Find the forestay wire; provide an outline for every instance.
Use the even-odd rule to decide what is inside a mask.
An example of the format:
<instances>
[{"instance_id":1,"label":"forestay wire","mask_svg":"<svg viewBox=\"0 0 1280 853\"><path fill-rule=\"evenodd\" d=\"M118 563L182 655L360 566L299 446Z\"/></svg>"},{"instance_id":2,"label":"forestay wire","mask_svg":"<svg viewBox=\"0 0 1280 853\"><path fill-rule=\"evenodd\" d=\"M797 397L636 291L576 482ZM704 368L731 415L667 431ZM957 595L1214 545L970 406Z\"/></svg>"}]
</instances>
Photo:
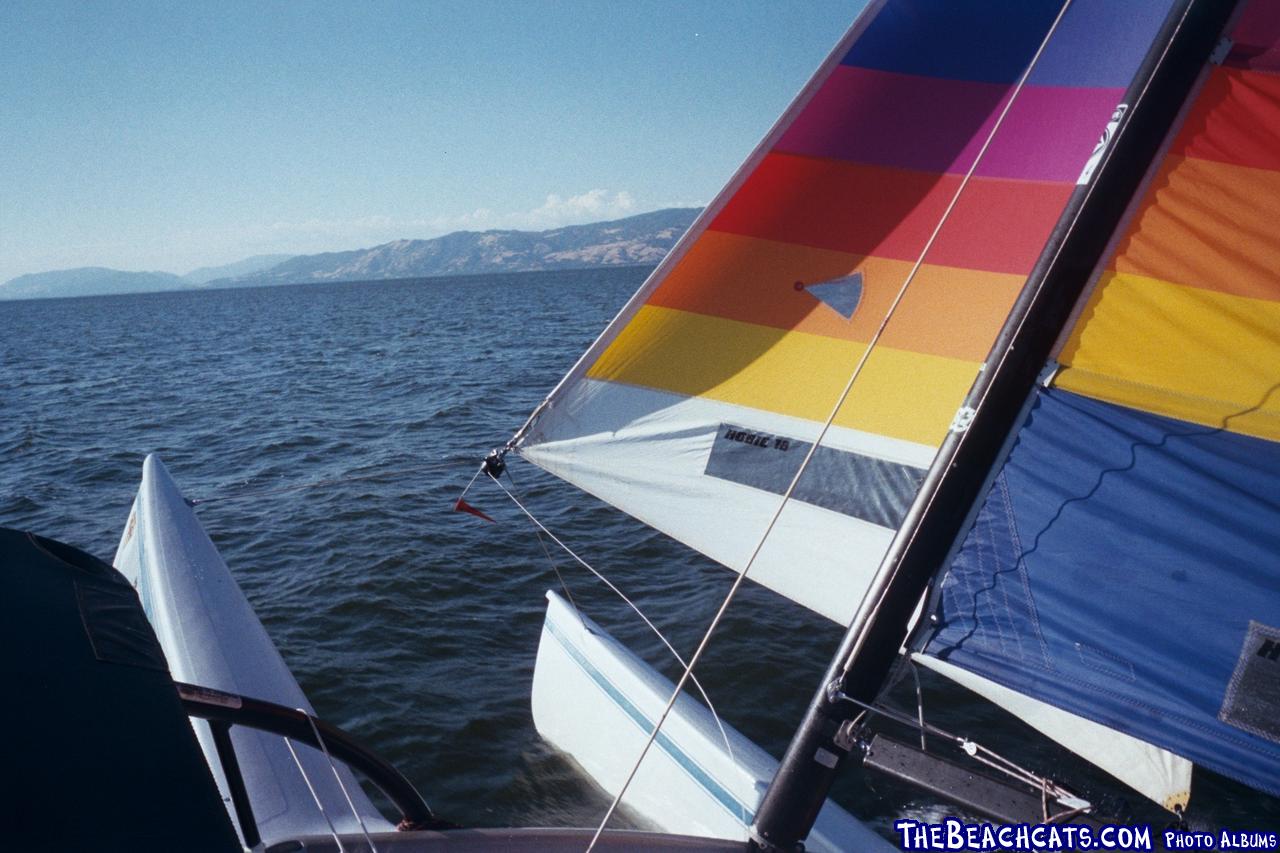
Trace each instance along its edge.
<instances>
[{"instance_id":1,"label":"forestay wire","mask_svg":"<svg viewBox=\"0 0 1280 853\"><path fill-rule=\"evenodd\" d=\"M580 556L539 521L526 506L491 473L486 472L489 477L530 521L538 531L544 534L575 561L602 582L630 608L658 638L683 669L707 706L724 743L727 755L731 763L736 763L731 742L721 719L703 686L691 672L688 664L662 632L639 607L619 588L602 573ZM557 568L556 573L564 587L564 581ZM575 604L574 612L582 618ZM745 820L745 813L739 816Z\"/></svg>"},{"instance_id":2,"label":"forestay wire","mask_svg":"<svg viewBox=\"0 0 1280 853\"><path fill-rule=\"evenodd\" d=\"M821 445L892 318L981 162L1070 5L1072 0L1065 0L1061 8L1013 90L972 162L858 361L815 439L811 444L745 564L731 586L680 677L667 704L625 780L599 824L587 849L588 853L594 848L632 782L680 694L705 650L712 636L776 526L779 519L817 450Z\"/></svg>"}]
</instances>

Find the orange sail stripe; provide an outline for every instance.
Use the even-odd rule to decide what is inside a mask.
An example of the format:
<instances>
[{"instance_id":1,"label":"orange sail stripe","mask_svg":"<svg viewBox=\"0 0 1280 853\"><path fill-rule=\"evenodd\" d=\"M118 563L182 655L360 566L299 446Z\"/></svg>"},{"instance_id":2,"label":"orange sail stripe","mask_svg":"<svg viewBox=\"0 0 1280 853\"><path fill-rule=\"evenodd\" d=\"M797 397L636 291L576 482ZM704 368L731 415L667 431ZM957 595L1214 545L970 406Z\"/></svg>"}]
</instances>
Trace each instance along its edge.
<instances>
[{"instance_id":1,"label":"orange sail stripe","mask_svg":"<svg viewBox=\"0 0 1280 853\"><path fill-rule=\"evenodd\" d=\"M856 254L910 261L917 259L959 185L961 177L772 153L768 155L711 225L715 230ZM926 260L937 265L1027 275L1063 209L1074 185L1063 183L978 177L970 182Z\"/></svg>"},{"instance_id":2,"label":"orange sail stripe","mask_svg":"<svg viewBox=\"0 0 1280 853\"><path fill-rule=\"evenodd\" d=\"M1175 143L1172 151L1186 156L1263 169L1280 170L1280 75L1246 70L1221 67L1214 69Z\"/></svg>"},{"instance_id":3,"label":"orange sail stripe","mask_svg":"<svg viewBox=\"0 0 1280 853\"><path fill-rule=\"evenodd\" d=\"M854 255L708 230L704 233L648 300L647 304L846 340L869 342L911 269L911 262ZM928 265L923 265L885 331L881 344L894 348L973 361L982 361L1025 280L1020 276ZM857 271L863 273L863 300L850 321L795 285L816 283Z\"/></svg>"},{"instance_id":4,"label":"orange sail stripe","mask_svg":"<svg viewBox=\"0 0 1280 853\"><path fill-rule=\"evenodd\" d=\"M1276 240L1280 221L1280 172L1171 155L1163 164L1111 267L1117 271L1258 299L1280 299L1280 285L1275 272L1280 269L1280 240Z\"/></svg>"}]
</instances>

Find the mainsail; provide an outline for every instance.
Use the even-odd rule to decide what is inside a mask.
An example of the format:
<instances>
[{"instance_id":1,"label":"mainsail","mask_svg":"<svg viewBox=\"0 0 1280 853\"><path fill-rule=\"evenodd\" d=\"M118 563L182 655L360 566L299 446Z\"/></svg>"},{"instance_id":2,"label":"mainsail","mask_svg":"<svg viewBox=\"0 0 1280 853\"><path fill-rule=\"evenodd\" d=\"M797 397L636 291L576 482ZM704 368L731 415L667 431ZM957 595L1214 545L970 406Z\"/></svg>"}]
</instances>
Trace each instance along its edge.
<instances>
[{"instance_id":1,"label":"mainsail","mask_svg":"<svg viewBox=\"0 0 1280 853\"><path fill-rule=\"evenodd\" d=\"M855 367L866 356L864 367L750 572L752 578L838 622L847 625L1037 258L1057 224L1080 175L1170 7L1171 0L1127 2L1122 23L1108 0L1074 0L1062 15L1063 2L1012 0L983 4L983 14L949 0L884 0L873 2L734 178L517 437L520 455L740 572Z\"/></svg>"},{"instance_id":2,"label":"mainsail","mask_svg":"<svg viewBox=\"0 0 1280 853\"><path fill-rule=\"evenodd\" d=\"M1058 373L1029 400L1028 413L962 545L945 572L930 610L935 622L921 643L925 653L1021 693L1162 747L1267 792L1280 795L1280 284L1280 6L1252 0L1217 54L1147 180L1057 355Z\"/></svg>"}]
</instances>

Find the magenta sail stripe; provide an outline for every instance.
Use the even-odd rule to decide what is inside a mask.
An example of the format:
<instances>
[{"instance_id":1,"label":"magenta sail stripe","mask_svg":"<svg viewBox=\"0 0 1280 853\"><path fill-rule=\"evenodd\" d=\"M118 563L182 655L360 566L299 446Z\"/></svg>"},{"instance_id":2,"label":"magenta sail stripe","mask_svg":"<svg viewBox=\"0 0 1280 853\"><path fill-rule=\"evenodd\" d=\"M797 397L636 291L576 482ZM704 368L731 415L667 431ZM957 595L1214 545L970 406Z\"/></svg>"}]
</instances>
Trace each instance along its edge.
<instances>
[{"instance_id":1,"label":"magenta sail stripe","mask_svg":"<svg viewBox=\"0 0 1280 853\"><path fill-rule=\"evenodd\" d=\"M969 169L1012 89L1007 85L924 77L845 66L838 67L779 141L775 151L935 173L963 173ZM1075 181L1122 94L1121 89L1026 86L1019 97L977 173L982 176L1062 182Z\"/></svg>"}]
</instances>

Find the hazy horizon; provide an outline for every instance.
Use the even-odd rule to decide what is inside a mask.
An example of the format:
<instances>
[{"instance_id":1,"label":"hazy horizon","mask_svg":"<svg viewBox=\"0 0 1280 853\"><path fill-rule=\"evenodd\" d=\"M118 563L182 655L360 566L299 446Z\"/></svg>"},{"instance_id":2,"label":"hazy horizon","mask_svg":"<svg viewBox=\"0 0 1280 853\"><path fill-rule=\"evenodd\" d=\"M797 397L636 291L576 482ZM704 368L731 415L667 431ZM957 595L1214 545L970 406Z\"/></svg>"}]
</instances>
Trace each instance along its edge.
<instances>
[{"instance_id":1,"label":"hazy horizon","mask_svg":"<svg viewBox=\"0 0 1280 853\"><path fill-rule=\"evenodd\" d=\"M825 0L800 4L708 2L685 6L650 0L624 6L600 2L464 4L387 2L359 6L231 3L208 7L137 3L14 2L0 7L0 120L9 131L0 141L0 180L8 197L0 212L0 283L26 273L90 266L181 273L265 254L295 255L369 247L397 239L426 239L457 230L544 229L708 203L850 24L864 0Z\"/></svg>"},{"instance_id":2,"label":"hazy horizon","mask_svg":"<svg viewBox=\"0 0 1280 853\"><path fill-rule=\"evenodd\" d=\"M366 251L380 245L403 240L428 240L457 233L518 230L534 233L579 225L613 221L665 210L701 208L701 204L671 208L659 208L648 211L638 211L604 219L579 222L570 222L544 229L510 228L459 229L423 238L399 237L364 246L346 246L320 250L316 252L282 253L263 253L230 259L219 263L200 264L189 269L123 269L97 264L27 271L5 278L0 278L0 286L25 276L93 269L105 269L118 272L137 273L156 273L173 275L184 278L209 270L220 270L260 259L273 258L278 263L307 255Z\"/></svg>"}]
</instances>

